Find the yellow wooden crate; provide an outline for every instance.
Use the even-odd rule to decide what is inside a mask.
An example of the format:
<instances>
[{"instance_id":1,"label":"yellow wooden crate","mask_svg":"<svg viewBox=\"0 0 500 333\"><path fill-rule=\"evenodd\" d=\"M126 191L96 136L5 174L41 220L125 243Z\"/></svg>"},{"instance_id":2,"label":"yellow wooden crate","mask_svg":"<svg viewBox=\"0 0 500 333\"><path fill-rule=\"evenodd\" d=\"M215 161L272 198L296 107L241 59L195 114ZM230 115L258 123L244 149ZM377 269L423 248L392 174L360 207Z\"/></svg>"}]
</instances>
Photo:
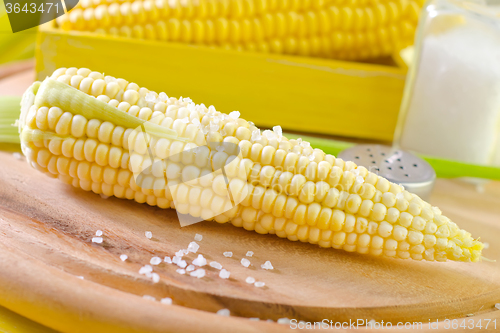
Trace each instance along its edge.
<instances>
[{"instance_id":1,"label":"yellow wooden crate","mask_svg":"<svg viewBox=\"0 0 500 333\"><path fill-rule=\"evenodd\" d=\"M271 127L279 124L287 130L391 141L393 136L403 92L406 70L394 67L347 62L315 58L241 52L182 44L147 41L118 37L101 36L89 33L61 31L55 27L53 21L41 26L37 40L36 65L38 79L42 79L60 67L85 67L117 77L121 77L158 92L164 91L170 96L192 98L195 102L215 106L219 110L226 112L239 110L243 117L263 127Z\"/></svg>"}]
</instances>

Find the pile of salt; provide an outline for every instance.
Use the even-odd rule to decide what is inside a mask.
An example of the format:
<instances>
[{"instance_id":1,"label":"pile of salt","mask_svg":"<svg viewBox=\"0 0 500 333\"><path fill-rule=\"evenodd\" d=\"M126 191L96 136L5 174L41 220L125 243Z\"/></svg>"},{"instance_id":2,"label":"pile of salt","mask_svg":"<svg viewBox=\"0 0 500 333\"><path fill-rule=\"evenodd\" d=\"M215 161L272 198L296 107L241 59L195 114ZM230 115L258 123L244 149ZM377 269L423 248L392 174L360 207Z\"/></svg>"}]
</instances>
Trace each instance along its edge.
<instances>
[{"instance_id":1,"label":"pile of salt","mask_svg":"<svg viewBox=\"0 0 500 333\"><path fill-rule=\"evenodd\" d=\"M500 166L500 130L498 126L500 117L500 29L494 27L478 15L467 17L466 24L458 25L443 31L438 30L442 20L451 14L447 12L440 16L439 8L429 19L424 30L419 63L414 75L410 95L405 99L409 102L403 107L403 114L400 144L402 148L420 153L469 163Z\"/></svg>"}]
</instances>

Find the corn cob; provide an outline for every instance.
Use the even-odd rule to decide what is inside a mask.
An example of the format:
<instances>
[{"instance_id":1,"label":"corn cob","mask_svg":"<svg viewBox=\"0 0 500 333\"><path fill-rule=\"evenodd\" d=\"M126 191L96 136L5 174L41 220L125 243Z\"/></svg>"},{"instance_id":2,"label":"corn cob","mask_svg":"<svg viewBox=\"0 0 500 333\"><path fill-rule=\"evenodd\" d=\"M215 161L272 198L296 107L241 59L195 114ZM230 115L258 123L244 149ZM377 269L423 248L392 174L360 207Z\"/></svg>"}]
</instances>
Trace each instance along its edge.
<instances>
[{"instance_id":1,"label":"corn cob","mask_svg":"<svg viewBox=\"0 0 500 333\"><path fill-rule=\"evenodd\" d=\"M85 69L61 68L43 82L36 82L24 95L20 122L22 149L29 163L37 170L87 191L136 201L163 208L175 208L179 213L253 230L261 234L273 234L294 241L302 241L352 252L405 259L447 261L480 261L483 244L441 214L440 210L423 201L417 196L360 166L324 153L301 140L289 140L283 136L279 127L261 132L254 124L238 117L239 113L234 111L228 115L219 112L212 106L197 105L187 98L170 98L164 93L158 94L122 79L118 79Z\"/></svg>"},{"instance_id":2,"label":"corn cob","mask_svg":"<svg viewBox=\"0 0 500 333\"><path fill-rule=\"evenodd\" d=\"M422 2L418 0L407 0L381 1L375 0L347 1L317 0L313 1L283 0L138 0L136 1L83 1L67 15L60 16L57 20L59 26L64 30L91 31L104 34L151 40L168 41L222 47L228 49L344 59L365 59L391 55L396 51L412 44Z\"/></svg>"}]
</instances>

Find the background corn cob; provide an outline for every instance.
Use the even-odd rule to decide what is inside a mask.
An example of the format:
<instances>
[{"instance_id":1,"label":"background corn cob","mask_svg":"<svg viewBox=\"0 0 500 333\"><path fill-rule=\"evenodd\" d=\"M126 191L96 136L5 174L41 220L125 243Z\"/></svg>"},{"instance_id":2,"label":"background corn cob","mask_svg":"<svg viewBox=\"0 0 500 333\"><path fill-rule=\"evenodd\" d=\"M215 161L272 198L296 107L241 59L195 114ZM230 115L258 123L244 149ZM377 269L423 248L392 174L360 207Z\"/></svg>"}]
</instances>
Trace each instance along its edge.
<instances>
[{"instance_id":1,"label":"background corn cob","mask_svg":"<svg viewBox=\"0 0 500 333\"><path fill-rule=\"evenodd\" d=\"M238 111L227 115L201 105L196 105L186 98L177 99L141 88L136 84L85 69L63 68L55 71L51 78L33 85L23 98L20 124L22 148L30 164L35 168L74 186L103 195L129 199L163 208L175 208L180 213L237 226L263 234L274 234L281 237L348 251L407 259L480 261L483 244L441 214L440 210L394 184L364 168L314 149L307 142L283 138L279 127L261 133L251 122L238 118ZM164 137L142 133L126 123L129 116L156 124L165 129ZM104 121L98 112L95 118L86 118L91 109L100 110L116 116L117 122ZM87 105L76 103L74 99L84 101Z\"/></svg>"},{"instance_id":2,"label":"background corn cob","mask_svg":"<svg viewBox=\"0 0 500 333\"><path fill-rule=\"evenodd\" d=\"M413 43L414 34L422 4L422 0L316 0L312 1L300 0L173 0L102 1L80 1L79 5L68 14L57 18L58 25L65 30L93 31L98 33L135 38L217 46L229 49L315 56L342 59L366 59L387 56Z\"/></svg>"}]
</instances>

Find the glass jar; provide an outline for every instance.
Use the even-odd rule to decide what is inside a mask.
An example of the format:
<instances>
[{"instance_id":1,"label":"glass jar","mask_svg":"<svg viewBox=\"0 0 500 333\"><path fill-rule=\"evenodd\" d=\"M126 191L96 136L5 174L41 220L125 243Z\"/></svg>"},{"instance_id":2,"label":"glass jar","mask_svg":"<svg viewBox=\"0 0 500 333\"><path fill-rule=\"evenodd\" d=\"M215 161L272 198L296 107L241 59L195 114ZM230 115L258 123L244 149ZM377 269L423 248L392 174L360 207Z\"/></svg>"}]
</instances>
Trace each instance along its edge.
<instances>
[{"instance_id":1,"label":"glass jar","mask_svg":"<svg viewBox=\"0 0 500 333\"><path fill-rule=\"evenodd\" d=\"M478 1L430 0L423 11L416 38L414 61L408 74L406 88L395 137L395 143L404 149L423 154L475 164L500 166L500 1L492 2Z\"/></svg>"}]
</instances>

